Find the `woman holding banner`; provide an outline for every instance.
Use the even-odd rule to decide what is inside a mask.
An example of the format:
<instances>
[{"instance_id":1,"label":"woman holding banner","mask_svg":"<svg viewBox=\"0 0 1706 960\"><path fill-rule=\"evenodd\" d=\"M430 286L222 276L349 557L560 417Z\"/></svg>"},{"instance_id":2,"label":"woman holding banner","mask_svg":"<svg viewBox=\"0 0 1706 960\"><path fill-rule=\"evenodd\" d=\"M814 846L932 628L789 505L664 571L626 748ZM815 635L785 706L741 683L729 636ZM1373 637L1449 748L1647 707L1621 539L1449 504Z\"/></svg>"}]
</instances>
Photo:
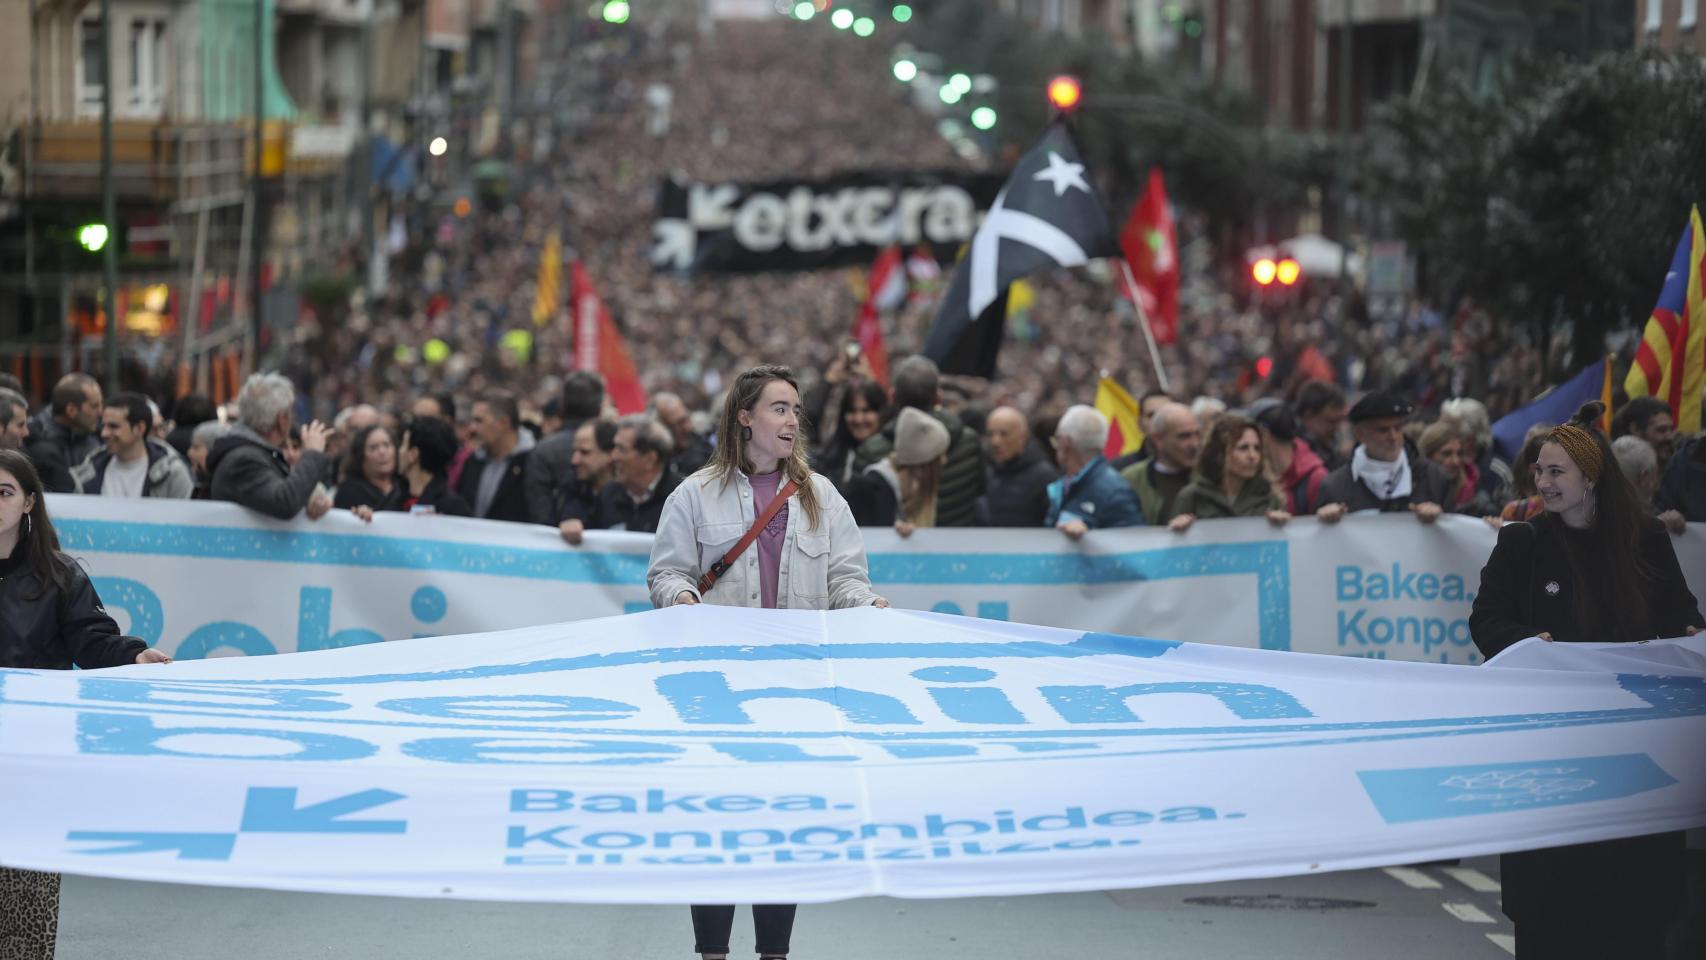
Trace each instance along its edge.
<instances>
[{"instance_id":1,"label":"woman holding banner","mask_svg":"<svg viewBox=\"0 0 1706 960\"><path fill-rule=\"evenodd\" d=\"M0 668L53 669L90 669L131 664L170 662L168 657L136 638L123 636L103 608L88 575L75 561L60 551L58 538L48 516L42 483L31 461L18 450L0 450ZM0 867L0 957L21 960L52 960L57 930L59 875Z\"/></svg>"},{"instance_id":2,"label":"woman holding banner","mask_svg":"<svg viewBox=\"0 0 1706 960\"><path fill-rule=\"evenodd\" d=\"M1568 423L1546 433L1534 466L1535 484L1546 511L1531 521L1504 524L1485 568L1470 620L1473 641L1487 658L1527 637L1563 642L1633 642L1692 634L1705 623L1683 577L1668 533L1659 521L1645 517L1604 436L1591 426L1604 411L1600 403L1589 403ZM1516 924L1518 958L1664 958L1667 931L1679 912L1685 885L1683 836L1680 832L1508 854L1501 859L1504 911Z\"/></svg>"},{"instance_id":3,"label":"woman holding banner","mask_svg":"<svg viewBox=\"0 0 1706 960\"><path fill-rule=\"evenodd\" d=\"M1179 494L1174 506L1176 514L1168 525L1175 532L1185 532L1196 520L1238 517L1266 517L1273 526L1282 526L1290 520L1286 498L1270 484L1265 469L1265 457L1261 434L1255 422L1234 414L1223 414L1217 417L1206 438L1199 459L1197 476Z\"/></svg>"},{"instance_id":4,"label":"woman holding banner","mask_svg":"<svg viewBox=\"0 0 1706 960\"><path fill-rule=\"evenodd\" d=\"M789 368L765 364L742 373L728 393L719 422L716 450L709 464L682 482L664 504L651 556L647 579L654 606L706 603L735 606L818 610L889 604L871 589L861 534L844 499L827 478L811 472L797 384ZM707 960L723 960L728 956L734 905L693 905L692 916L697 951ZM796 906L756 904L752 907L758 952L767 960L787 956Z\"/></svg>"}]
</instances>

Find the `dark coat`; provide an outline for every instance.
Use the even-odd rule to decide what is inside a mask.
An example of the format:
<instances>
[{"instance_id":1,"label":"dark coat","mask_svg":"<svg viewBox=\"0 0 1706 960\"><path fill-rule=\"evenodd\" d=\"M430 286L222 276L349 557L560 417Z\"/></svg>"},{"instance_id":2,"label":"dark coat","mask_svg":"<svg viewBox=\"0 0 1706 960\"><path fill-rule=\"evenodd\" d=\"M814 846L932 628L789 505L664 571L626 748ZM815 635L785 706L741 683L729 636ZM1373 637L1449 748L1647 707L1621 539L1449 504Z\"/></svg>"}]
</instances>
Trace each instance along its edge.
<instances>
[{"instance_id":1,"label":"dark coat","mask_svg":"<svg viewBox=\"0 0 1706 960\"><path fill-rule=\"evenodd\" d=\"M500 483L485 519L527 523L534 522L526 494L526 478L532 459L538 446L513 455L507 462L507 472ZM477 506L480 480L485 470L491 468L493 462L480 453L476 453L465 466L460 477L457 492L468 504Z\"/></svg>"},{"instance_id":2,"label":"dark coat","mask_svg":"<svg viewBox=\"0 0 1706 960\"><path fill-rule=\"evenodd\" d=\"M249 428L239 425L232 432L216 441L208 456L211 499L234 502L280 520L288 520L302 512L333 461L322 452L304 451L293 470L282 451L268 444Z\"/></svg>"},{"instance_id":3,"label":"dark coat","mask_svg":"<svg viewBox=\"0 0 1706 960\"><path fill-rule=\"evenodd\" d=\"M1005 463L990 462L986 483L985 503L987 525L995 527L1036 527L1042 525L1048 511L1048 487L1059 475L1058 470L1046 458L1034 440L1028 440L1021 453Z\"/></svg>"},{"instance_id":4,"label":"dark coat","mask_svg":"<svg viewBox=\"0 0 1706 960\"><path fill-rule=\"evenodd\" d=\"M1654 498L1654 507L1661 512L1671 510L1680 511L1686 520L1694 522L1706 521L1706 438L1697 438L1681 446L1665 468L1659 489Z\"/></svg>"},{"instance_id":5,"label":"dark coat","mask_svg":"<svg viewBox=\"0 0 1706 960\"><path fill-rule=\"evenodd\" d=\"M70 470L103 446L96 434L76 434L53 417L51 407L46 407L30 421L30 434L24 445L24 451L36 468L46 492L63 493L75 492L75 484Z\"/></svg>"},{"instance_id":6,"label":"dark coat","mask_svg":"<svg viewBox=\"0 0 1706 960\"><path fill-rule=\"evenodd\" d=\"M1519 922L1563 929L1581 925L1583 917L1616 917L1649 930L1664 930L1679 909L1685 883L1683 834L1678 832L1509 854L1501 858L1504 913ZM1582 635L1575 620L1573 580L1563 538L1571 534L1555 516L1545 513L1533 521L1506 524L1484 569L1469 621L1476 647L1488 658L1521 639L1546 631L1561 643L1607 639ZM1647 604L1653 636L1681 636L1688 625L1706 625L1685 582L1667 532L1657 520L1643 519L1640 543L1643 558L1657 576L1644 584L1640 602Z\"/></svg>"},{"instance_id":7,"label":"dark coat","mask_svg":"<svg viewBox=\"0 0 1706 960\"><path fill-rule=\"evenodd\" d=\"M473 508L465 499L452 489L444 477L435 475L423 489L419 497L411 505L406 483L401 485L404 491L402 499L397 506L385 508L400 511L408 511L416 507L431 507L437 515L473 517Z\"/></svg>"},{"instance_id":8,"label":"dark coat","mask_svg":"<svg viewBox=\"0 0 1706 960\"><path fill-rule=\"evenodd\" d=\"M650 496L643 504L636 504L624 486L616 481L606 484L600 493L592 521L586 524L588 529L611 529L619 526L625 531L652 533L656 532L664 505L669 496L682 482L682 478L666 468Z\"/></svg>"},{"instance_id":9,"label":"dark coat","mask_svg":"<svg viewBox=\"0 0 1706 960\"><path fill-rule=\"evenodd\" d=\"M23 567L21 554L28 548L20 545L10 558L0 559L0 668L70 669L73 664L85 670L129 664L147 647L141 639L121 635L114 620L105 611L87 573L75 562L62 554L58 559L67 573L68 585L64 591L49 588L43 591L36 575Z\"/></svg>"},{"instance_id":10,"label":"dark coat","mask_svg":"<svg viewBox=\"0 0 1706 960\"><path fill-rule=\"evenodd\" d=\"M539 524L553 524L561 489L576 481L572 461L575 434L585 421L566 421L560 429L537 443L527 455L523 493L527 519ZM472 469L479 456L477 452L468 462L463 474ZM469 503L475 503L474 498L463 492ZM458 490L467 490L458 483Z\"/></svg>"},{"instance_id":11,"label":"dark coat","mask_svg":"<svg viewBox=\"0 0 1706 960\"><path fill-rule=\"evenodd\" d=\"M1137 496L1129 483L1099 455L1082 472L1082 476L1061 477L1048 484L1049 508L1045 516L1045 525L1058 526L1068 514L1084 521L1089 528L1094 529L1145 525L1145 518Z\"/></svg>"},{"instance_id":12,"label":"dark coat","mask_svg":"<svg viewBox=\"0 0 1706 960\"><path fill-rule=\"evenodd\" d=\"M1343 504L1348 512L1375 510L1382 512L1406 512L1412 505L1430 502L1438 505L1446 512L1454 512L1455 504L1456 482L1435 463L1407 450L1411 473L1411 494L1407 497L1382 500L1363 483L1352 476L1350 462L1331 471L1321 485L1317 509L1328 504Z\"/></svg>"},{"instance_id":13,"label":"dark coat","mask_svg":"<svg viewBox=\"0 0 1706 960\"><path fill-rule=\"evenodd\" d=\"M938 409L930 413L948 430L950 446L938 489L937 527L962 527L976 525L978 500L985 492L985 458L978 435L951 412ZM858 475L893 452L897 418L891 420L876 434L867 439L857 451L854 472Z\"/></svg>"},{"instance_id":14,"label":"dark coat","mask_svg":"<svg viewBox=\"0 0 1706 960\"><path fill-rule=\"evenodd\" d=\"M407 496L406 483L400 478L394 478L390 493L384 492L364 477L352 476L347 478L338 486L334 500L334 507L341 509L352 509L358 506L367 506L376 511L395 511L403 509L402 504Z\"/></svg>"},{"instance_id":15,"label":"dark coat","mask_svg":"<svg viewBox=\"0 0 1706 960\"><path fill-rule=\"evenodd\" d=\"M1508 523L1500 529L1497 544L1482 571L1482 580L1470 619L1472 638L1484 656L1491 657L1520 640L1547 631L1555 640L1568 642L1599 641L1610 638L1583 635L1574 615L1575 591L1564 538L1572 534L1555 515L1547 513L1529 522ZM1681 571L1669 534L1657 520L1643 517L1640 541L1643 562L1656 578L1645 582L1641 601L1648 610L1650 635L1654 637L1680 637L1688 626L1706 626Z\"/></svg>"}]
</instances>

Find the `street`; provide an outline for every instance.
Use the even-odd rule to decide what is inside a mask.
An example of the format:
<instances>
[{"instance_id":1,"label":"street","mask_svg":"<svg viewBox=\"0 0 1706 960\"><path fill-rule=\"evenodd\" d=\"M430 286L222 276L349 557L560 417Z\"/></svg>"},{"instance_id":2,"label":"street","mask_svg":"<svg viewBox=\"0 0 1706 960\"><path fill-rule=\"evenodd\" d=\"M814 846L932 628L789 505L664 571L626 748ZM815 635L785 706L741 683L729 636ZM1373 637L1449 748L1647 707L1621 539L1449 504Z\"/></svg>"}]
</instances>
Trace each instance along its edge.
<instances>
[{"instance_id":1,"label":"street","mask_svg":"<svg viewBox=\"0 0 1706 960\"><path fill-rule=\"evenodd\" d=\"M1216 884L1092 893L935 901L871 899L803 907L795 931L793 956L809 960L898 957L970 958L1031 956L1162 960L1209 957L1310 958L1500 958L1513 954L1512 925L1500 912L1496 856L1451 864ZM468 958L690 957L692 940L685 907L558 906L315 895L65 878L58 960L191 960L338 957L409 960ZM736 923L732 957L748 956L752 945L750 920L743 910Z\"/></svg>"}]
</instances>

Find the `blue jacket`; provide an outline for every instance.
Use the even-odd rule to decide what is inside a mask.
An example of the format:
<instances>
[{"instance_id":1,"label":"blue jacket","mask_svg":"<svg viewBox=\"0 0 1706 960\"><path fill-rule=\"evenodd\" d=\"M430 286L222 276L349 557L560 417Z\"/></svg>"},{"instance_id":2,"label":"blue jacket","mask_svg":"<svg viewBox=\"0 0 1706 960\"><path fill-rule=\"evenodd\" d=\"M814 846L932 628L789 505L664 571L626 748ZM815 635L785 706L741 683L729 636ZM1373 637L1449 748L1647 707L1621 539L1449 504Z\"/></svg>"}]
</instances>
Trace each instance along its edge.
<instances>
[{"instance_id":1,"label":"blue jacket","mask_svg":"<svg viewBox=\"0 0 1706 960\"><path fill-rule=\"evenodd\" d=\"M1052 527L1074 519L1082 520L1091 529L1145 525L1145 521L1137 496L1125 479L1109 465L1103 457L1098 456L1073 476L1054 480L1047 488L1049 507L1044 523Z\"/></svg>"}]
</instances>

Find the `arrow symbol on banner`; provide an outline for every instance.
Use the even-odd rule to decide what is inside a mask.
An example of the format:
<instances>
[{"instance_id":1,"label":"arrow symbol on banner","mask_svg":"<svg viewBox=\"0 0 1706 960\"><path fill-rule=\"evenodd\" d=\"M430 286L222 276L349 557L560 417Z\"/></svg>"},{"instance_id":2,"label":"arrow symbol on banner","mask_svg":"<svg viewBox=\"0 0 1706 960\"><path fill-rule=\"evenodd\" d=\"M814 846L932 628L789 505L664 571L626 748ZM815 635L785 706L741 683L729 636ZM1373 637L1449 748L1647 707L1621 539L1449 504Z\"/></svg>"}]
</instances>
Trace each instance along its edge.
<instances>
[{"instance_id":1,"label":"arrow symbol on banner","mask_svg":"<svg viewBox=\"0 0 1706 960\"><path fill-rule=\"evenodd\" d=\"M406 820L339 820L343 816L403 799L405 795L382 789L371 789L301 807L296 806L297 788L254 787L249 789L240 828L244 833L373 833L400 834L406 831Z\"/></svg>"},{"instance_id":2,"label":"arrow symbol on banner","mask_svg":"<svg viewBox=\"0 0 1706 960\"><path fill-rule=\"evenodd\" d=\"M73 851L80 854L95 855L130 854L177 850L179 860L229 860L232 853L237 835L233 833L171 833L71 831L67 834L67 841L110 843L119 845L104 848Z\"/></svg>"}]
</instances>

